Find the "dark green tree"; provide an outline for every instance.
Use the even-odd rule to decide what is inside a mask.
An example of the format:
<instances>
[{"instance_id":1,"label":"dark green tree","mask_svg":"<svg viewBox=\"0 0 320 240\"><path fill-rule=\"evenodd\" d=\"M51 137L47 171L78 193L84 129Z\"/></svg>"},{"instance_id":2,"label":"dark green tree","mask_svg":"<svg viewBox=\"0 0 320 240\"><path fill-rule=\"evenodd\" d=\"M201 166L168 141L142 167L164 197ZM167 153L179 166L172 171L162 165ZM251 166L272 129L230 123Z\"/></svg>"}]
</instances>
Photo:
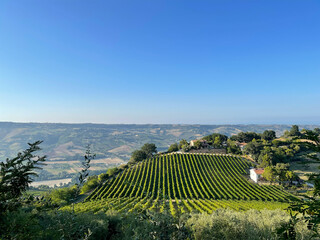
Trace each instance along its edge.
<instances>
[{"instance_id":1,"label":"dark green tree","mask_svg":"<svg viewBox=\"0 0 320 240\"><path fill-rule=\"evenodd\" d=\"M38 156L34 154L34 153L42 149L38 146L43 142L41 141L37 141L33 143L28 143L29 147L25 150L23 152L19 152L16 157L11 159L7 158L5 162L0 162L0 213L3 213L8 210L13 210L19 206L19 199L22 195L28 188L30 183L34 180L31 178L38 175L34 170L40 169L44 164L45 159L46 161L46 156Z\"/></svg>"},{"instance_id":2,"label":"dark green tree","mask_svg":"<svg viewBox=\"0 0 320 240\"><path fill-rule=\"evenodd\" d=\"M226 142L228 139L229 138L225 135L218 133L213 133L213 134L203 137L202 139L207 141L209 144L213 144L216 138L218 137L221 142L222 144L222 142Z\"/></svg>"},{"instance_id":3,"label":"dark green tree","mask_svg":"<svg viewBox=\"0 0 320 240\"><path fill-rule=\"evenodd\" d=\"M242 154L240 147L236 144L237 143L229 139L227 141L227 153L238 154Z\"/></svg>"},{"instance_id":4,"label":"dark green tree","mask_svg":"<svg viewBox=\"0 0 320 240\"><path fill-rule=\"evenodd\" d=\"M243 142L248 143L250 142L254 139L259 140L257 139L261 139L261 136L258 134L254 132L240 132L239 134L231 136L230 140L231 139L233 141Z\"/></svg>"},{"instance_id":5,"label":"dark green tree","mask_svg":"<svg viewBox=\"0 0 320 240\"><path fill-rule=\"evenodd\" d=\"M292 125L292 126L289 132L289 136L293 137L297 137L301 136L301 133L300 133L298 125Z\"/></svg>"},{"instance_id":6,"label":"dark green tree","mask_svg":"<svg viewBox=\"0 0 320 240\"><path fill-rule=\"evenodd\" d=\"M168 151L169 153L178 151L179 149L179 147L177 143L174 143L170 145L168 149Z\"/></svg>"},{"instance_id":7,"label":"dark green tree","mask_svg":"<svg viewBox=\"0 0 320 240\"><path fill-rule=\"evenodd\" d=\"M141 147L141 151L142 151L146 154L146 158L152 158L154 155L155 154L157 153L157 146L156 148L155 144L151 143L147 143L145 144Z\"/></svg>"},{"instance_id":8,"label":"dark green tree","mask_svg":"<svg viewBox=\"0 0 320 240\"><path fill-rule=\"evenodd\" d=\"M276 134L275 131L271 130L265 130L261 135L261 137L262 139L270 141L276 138Z\"/></svg>"},{"instance_id":9,"label":"dark green tree","mask_svg":"<svg viewBox=\"0 0 320 240\"><path fill-rule=\"evenodd\" d=\"M147 158L147 156L145 152L141 150L135 150L134 152L133 150L130 161L132 163L139 162Z\"/></svg>"},{"instance_id":10,"label":"dark green tree","mask_svg":"<svg viewBox=\"0 0 320 240\"><path fill-rule=\"evenodd\" d=\"M261 142L253 141L251 142L250 142L246 145L244 149L244 153L247 154L251 155L254 159L256 161L257 161L261 150L263 149L263 144Z\"/></svg>"},{"instance_id":11,"label":"dark green tree","mask_svg":"<svg viewBox=\"0 0 320 240\"><path fill-rule=\"evenodd\" d=\"M313 132L317 135L320 135L320 128L314 128Z\"/></svg>"}]
</instances>

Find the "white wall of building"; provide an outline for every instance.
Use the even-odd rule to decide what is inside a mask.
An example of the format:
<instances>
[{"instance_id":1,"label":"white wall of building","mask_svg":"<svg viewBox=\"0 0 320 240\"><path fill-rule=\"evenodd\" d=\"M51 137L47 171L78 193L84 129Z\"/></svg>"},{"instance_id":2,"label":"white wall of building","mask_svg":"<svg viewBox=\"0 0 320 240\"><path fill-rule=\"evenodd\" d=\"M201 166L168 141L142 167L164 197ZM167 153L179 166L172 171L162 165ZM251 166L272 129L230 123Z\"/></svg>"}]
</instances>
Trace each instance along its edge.
<instances>
[{"instance_id":1,"label":"white wall of building","mask_svg":"<svg viewBox=\"0 0 320 240\"><path fill-rule=\"evenodd\" d=\"M255 169L250 169L250 177L253 181L257 183L258 181L258 176L254 170Z\"/></svg>"}]
</instances>

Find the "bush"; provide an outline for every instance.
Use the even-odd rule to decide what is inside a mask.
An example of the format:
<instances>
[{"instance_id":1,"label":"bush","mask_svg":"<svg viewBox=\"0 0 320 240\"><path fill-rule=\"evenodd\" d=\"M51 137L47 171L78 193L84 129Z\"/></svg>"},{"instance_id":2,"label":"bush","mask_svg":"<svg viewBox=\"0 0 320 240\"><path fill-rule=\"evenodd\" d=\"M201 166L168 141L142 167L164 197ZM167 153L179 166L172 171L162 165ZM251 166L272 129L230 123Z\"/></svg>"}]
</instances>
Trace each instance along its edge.
<instances>
[{"instance_id":1,"label":"bush","mask_svg":"<svg viewBox=\"0 0 320 240\"><path fill-rule=\"evenodd\" d=\"M59 189L55 189L50 193L48 197L51 198L51 199L54 204L63 205L69 204L76 198L77 194L77 187L75 186L71 186L73 187L68 187Z\"/></svg>"},{"instance_id":2,"label":"bush","mask_svg":"<svg viewBox=\"0 0 320 240\"><path fill-rule=\"evenodd\" d=\"M175 143L171 145L170 146L168 149L168 151L169 153L178 151L179 149L179 147L177 143Z\"/></svg>"},{"instance_id":3,"label":"bush","mask_svg":"<svg viewBox=\"0 0 320 240\"><path fill-rule=\"evenodd\" d=\"M88 192L96 188L99 184L100 183L98 179L98 176L92 176L88 177L87 183L86 181L81 189L81 194L87 193Z\"/></svg>"},{"instance_id":4,"label":"bush","mask_svg":"<svg viewBox=\"0 0 320 240\"><path fill-rule=\"evenodd\" d=\"M157 239L167 240L172 239L176 240L195 239L230 239L241 240L280 239L278 234L280 228L289 223L290 216L284 211L280 210L251 210L244 212L238 212L228 209L218 209L209 215L205 213L201 214L183 215L179 217L174 217L166 211L162 213L151 212L129 213L119 213L115 211L99 212L95 214L90 213L76 213L60 210L39 212L35 209L29 212L26 208L21 210L8 213L4 215L3 223L1 226L0 239L112 239L116 240L135 239L142 239L146 240ZM296 239L311 239L312 232L308 230L306 222L299 222L295 227Z\"/></svg>"},{"instance_id":5,"label":"bush","mask_svg":"<svg viewBox=\"0 0 320 240\"><path fill-rule=\"evenodd\" d=\"M109 175L107 173L103 173L99 175L98 176L98 180L101 184L102 183L108 179Z\"/></svg>"},{"instance_id":6,"label":"bush","mask_svg":"<svg viewBox=\"0 0 320 240\"><path fill-rule=\"evenodd\" d=\"M113 176L119 172L119 169L116 167L112 168L109 168L107 171L108 176L112 177Z\"/></svg>"},{"instance_id":7,"label":"bush","mask_svg":"<svg viewBox=\"0 0 320 240\"><path fill-rule=\"evenodd\" d=\"M29 212L21 209L18 211L12 212L5 215L4 224L1 226L0 239L75 239L99 239L108 239L109 227L108 220L108 216L103 213L99 214L84 213L78 214L62 211L41 212L41 213L35 211Z\"/></svg>"},{"instance_id":8,"label":"bush","mask_svg":"<svg viewBox=\"0 0 320 240\"><path fill-rule=\"evenodd\" d=\"M210 215L204 214L194 214L187 222L187 227L190 227L192 231L194 239L226 239L247 240L270 239L278 239L276 231L281 225L289 222L290 217L285 211L279 210L264 210L260 211L256 210L251 210L244 212L237 212L227 209L218 209ZM306 223L301 223L296 226L297 239L310 239L311 233L306 227Z\"/></svg>"}]
</instances>

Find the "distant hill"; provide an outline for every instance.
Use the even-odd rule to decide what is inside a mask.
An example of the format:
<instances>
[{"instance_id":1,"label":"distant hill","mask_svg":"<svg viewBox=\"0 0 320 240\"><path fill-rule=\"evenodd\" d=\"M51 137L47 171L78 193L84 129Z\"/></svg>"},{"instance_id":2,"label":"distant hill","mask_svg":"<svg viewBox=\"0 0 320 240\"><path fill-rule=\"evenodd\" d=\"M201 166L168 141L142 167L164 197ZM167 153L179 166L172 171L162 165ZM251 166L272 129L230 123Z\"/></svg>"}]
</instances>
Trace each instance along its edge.
<instances>
[{"instance_id":1,"label":"distant hill","mask_svg":"<svg viewBox=\"0 0 320 240\"><path fill-rule=\"evenodd\" d=\"M178 125L170 124L166 125L160 124L137 125L115 124L74 124L52 123L22 123L0 122L0 161L2 161L7 157L11 157L15 156L17 152L26 148L28 142L32 142L38 140L43 140L42 147L42 152L48 156L48 164L45 168L48 172L54 175L58 174L64 171L71 174L78 171L80 167L79 160L82 160L86 145L91 144L93 152L97 153L97 159L92 164L91 170L102 170L113 164L119 164L129 160L132 151L139 148L145 143L150 142L155 143L159 151L165 151L171 143L179 141L181 139L191 140L205 136L214 132L221 133L229 136L244 131L249 131L262 132L267 129L275 130L279 136L286 130L290 129L291 125ZM299 127L311 129L319 126L311 125L302 125Z\"/></svg>"}]
</instances>

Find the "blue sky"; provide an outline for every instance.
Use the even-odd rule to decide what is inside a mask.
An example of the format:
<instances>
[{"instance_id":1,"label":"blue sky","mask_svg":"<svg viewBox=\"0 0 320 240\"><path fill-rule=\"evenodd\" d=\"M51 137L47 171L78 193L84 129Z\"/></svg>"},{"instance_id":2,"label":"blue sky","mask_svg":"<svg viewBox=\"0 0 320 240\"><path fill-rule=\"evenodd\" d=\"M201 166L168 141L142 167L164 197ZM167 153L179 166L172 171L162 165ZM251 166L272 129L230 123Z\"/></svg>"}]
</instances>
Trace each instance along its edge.
<instances>
[{"instance_id":1,"label":"blue sky","mask_svg":"<svg viewBox=\"0 0 320 240\"><path fill-rule=\"evenodd\" d=\"M33 0L0 1L0 121L38 122L149 123L221 124L248 123L320 123L320 1L293 0L211 1L135 1Z\"/></svg>"}]
</instances>

